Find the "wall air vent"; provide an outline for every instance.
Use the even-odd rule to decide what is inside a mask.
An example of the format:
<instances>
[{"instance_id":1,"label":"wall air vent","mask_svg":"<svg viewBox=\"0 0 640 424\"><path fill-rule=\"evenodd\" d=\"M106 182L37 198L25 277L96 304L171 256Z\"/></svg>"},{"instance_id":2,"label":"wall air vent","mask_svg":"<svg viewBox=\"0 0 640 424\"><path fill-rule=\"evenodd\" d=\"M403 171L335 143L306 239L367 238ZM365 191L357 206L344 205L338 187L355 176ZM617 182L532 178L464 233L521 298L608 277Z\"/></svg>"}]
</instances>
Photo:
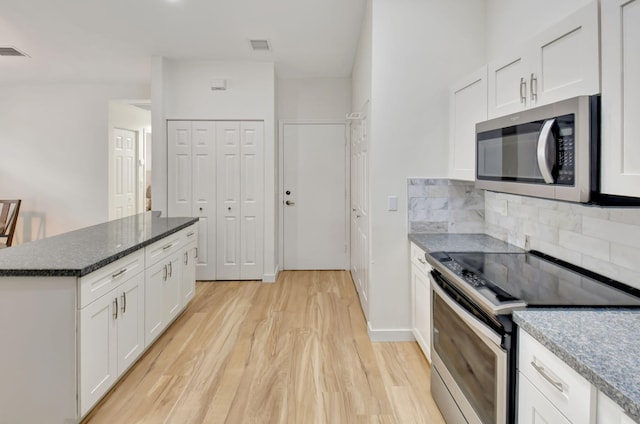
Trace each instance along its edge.
<instances>
[{"instance_id":1,"label":"wall air vent","mask_svg":"<svg viewBox=\"0 0 640 424\"><path fill-rule=\"evenodd\" d=\"M270 51L270 46L268 40L262 39L254 39L250 40L252 50L255 51Z\"/></svg>"},{"instance_id":2,"label":"wall air vent","mask_svg":"<svg viewBox=\"0 0 640 424\"><path fill-rule=\"evenodd\" d=\"M0 56L6 56L23 57L27 57L29 56L13 47L9 46L0 46Z\"/></svg>"}]
</instances>

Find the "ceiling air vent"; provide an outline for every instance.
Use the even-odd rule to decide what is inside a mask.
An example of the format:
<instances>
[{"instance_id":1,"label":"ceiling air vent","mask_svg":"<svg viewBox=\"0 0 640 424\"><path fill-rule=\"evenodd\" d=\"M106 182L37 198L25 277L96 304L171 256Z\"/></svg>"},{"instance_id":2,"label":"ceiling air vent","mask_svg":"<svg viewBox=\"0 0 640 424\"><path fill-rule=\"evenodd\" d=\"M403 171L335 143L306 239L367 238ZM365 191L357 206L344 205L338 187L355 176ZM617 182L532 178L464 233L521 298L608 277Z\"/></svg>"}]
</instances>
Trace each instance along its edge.
<instances>
[{"instance_id":1,"label":"ceiling air vent","mask_svg":"<svg viewBox=\"0 0 640 424\"><path fill-rule=\"evenodd\" d=\"M269 43L268 40L260 39L252 39L251 41L250 39L251 46L253 51L269 51L270 49Z\"/></svg>"},{"instance_id":2,"label":"ceiling air vent","mask_svg":"<svg viewBox=\"0 0 640 424\"><path fill-rule=\"evenodd\" d=\"M0 46L0 56L10 56L23 57L27 57L29 56L13 47L7 46Z\"/></svg>"}]
</instances>

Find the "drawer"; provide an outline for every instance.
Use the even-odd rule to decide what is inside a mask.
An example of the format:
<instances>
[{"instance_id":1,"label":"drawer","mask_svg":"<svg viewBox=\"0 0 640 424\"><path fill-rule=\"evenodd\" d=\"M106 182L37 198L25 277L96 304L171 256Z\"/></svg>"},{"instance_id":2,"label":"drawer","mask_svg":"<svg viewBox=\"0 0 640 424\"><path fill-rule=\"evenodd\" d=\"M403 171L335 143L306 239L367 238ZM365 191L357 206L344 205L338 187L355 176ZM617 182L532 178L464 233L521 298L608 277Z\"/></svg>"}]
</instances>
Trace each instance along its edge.
<instances>
[{"instance_id":1,"label":"drawer","mask_svg":"<svg viewBox=\"0 0 640 424\"><path fill-rule=\"evenodd\" d=\"M596 399L596 390L594 386L549 350L520 328L519 335L518 369L557 409L573 423L589 423L595 415Z\"/></svg>"},{"instance_id":2,"label":"drawer","mask_svg":"<svg viewBox=\"0 0 640 424\"><path fill-rule=\"evenodd\" d=\"M137 251L84 276L79 279L79 309L83 308L140 272L144 271L144 248Z\"/></svg>"},{"instance_id":3,"label":"drawer","mask_svg":"<svg viewBox=\"0 0 640 424\"><path fill-rule=\"evenodd\" d=\"M187 228L172 234L161 239L146 247L145 248L145 258L146 266L149 267L162 260L167 258L170 255L180 250L185 245L186 239L186 235L191 227Z\"/></svg>"},{"instance_id":4,"label":"drawer","mask_svg":"<svg viewBox=\"0 0 640 424\"><path fill-rule=\"evenodd\" d=\"M432 270L431 266L427 262L425 256L425 251L418 246L412 242L411 245L411 259L412 263L416 265L418 269L427 274Z\"/></svg>"},{"instance_id":5,"label":"drawer","mask_svg":"<svg viewBox=\"0 0 640 424\"><path fill-rule=\"evenodd\" d=\"M180 233L184 235L184 243L185 245L191 242L196 242L197 240L197 231L198 233L197 223L196 223L180 231Z\"/></svg>"}]
</instances>

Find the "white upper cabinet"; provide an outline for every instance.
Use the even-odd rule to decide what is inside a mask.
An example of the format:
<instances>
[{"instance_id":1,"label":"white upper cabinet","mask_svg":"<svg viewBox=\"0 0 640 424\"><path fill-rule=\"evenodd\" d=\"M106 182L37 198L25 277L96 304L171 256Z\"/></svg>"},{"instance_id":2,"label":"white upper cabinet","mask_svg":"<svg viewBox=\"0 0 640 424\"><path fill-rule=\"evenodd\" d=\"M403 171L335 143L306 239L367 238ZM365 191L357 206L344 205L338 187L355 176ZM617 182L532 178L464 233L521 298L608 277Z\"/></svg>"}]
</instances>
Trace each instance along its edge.
<instances>
[{"instance_id":1,"label":"white upper cabinet","mask_svg":"<svg viewBox=\"0 0 640 424\"><path fill-rule=\"evenodd\" d=\"M596 94L600 92L599 69L599 50L598 3L593 1L540 33L512 53L488 64L488 117L493 118L528 108L550 103L580 95Z\"/></svg>"},{"instance_id":2,"label":"white upper cabinet","mask_svg":"<svg viewBox=\"0 0 640 424\"><path fill-rule=\"evenodd\" d=\"M449 178L453 179L475 181L475 124L487 119L487 67L486 65L452 86L450 94L450 121L449 154Z\"/></svg>"},{"instance_id":3,"label":"white upper cabinet","mask_svg":"<svg viewBox=\"0 0 640 424\"><path fill-rule=\"evenodd\" d=\"M640 0L607 0L602 2L602 110L602 126L601 191L607 194L640 197L640 118L640 44Z\"/></svg>"}]
</instances>

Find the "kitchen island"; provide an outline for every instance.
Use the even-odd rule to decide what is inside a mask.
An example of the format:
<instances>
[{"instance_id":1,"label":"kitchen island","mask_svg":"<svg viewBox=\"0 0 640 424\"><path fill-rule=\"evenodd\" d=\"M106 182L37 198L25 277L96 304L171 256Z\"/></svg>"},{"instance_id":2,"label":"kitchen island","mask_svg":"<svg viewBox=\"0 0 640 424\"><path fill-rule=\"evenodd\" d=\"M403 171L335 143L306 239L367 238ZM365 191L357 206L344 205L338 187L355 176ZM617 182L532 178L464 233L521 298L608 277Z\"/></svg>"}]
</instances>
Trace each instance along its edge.
<instances>
[{"instance_id":1,"label":"kitchen island","mask_svg":"<svg viewBox=\"0 0 640 424\"><path fill-rule=\"evenodd\" d=\"M3 338L0 353L0 423L78 423L139 357L184 309L195 293L195 262L197 254L197 218L163 218L149 212L104 223L0 251L0 332Z\"/></svg>"}]
</instances>

